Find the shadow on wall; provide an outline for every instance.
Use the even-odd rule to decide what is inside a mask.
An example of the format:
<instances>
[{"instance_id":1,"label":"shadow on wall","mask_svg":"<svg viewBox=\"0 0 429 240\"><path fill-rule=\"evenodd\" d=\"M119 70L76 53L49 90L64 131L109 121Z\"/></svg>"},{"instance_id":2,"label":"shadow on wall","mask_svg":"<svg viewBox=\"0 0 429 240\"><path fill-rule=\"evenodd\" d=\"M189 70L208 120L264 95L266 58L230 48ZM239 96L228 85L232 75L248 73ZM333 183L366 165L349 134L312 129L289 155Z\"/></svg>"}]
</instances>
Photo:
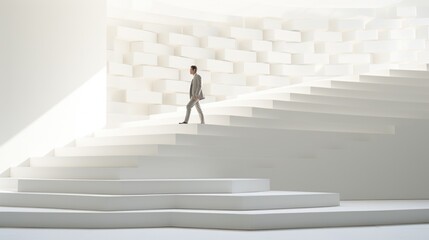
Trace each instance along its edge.
<instances>
[{"instance_id":1,"label":"shadow on wall","mask_svg":"<svg viewBox=\"0 0 429 240\"><path fill-rule=\"evenodd\" d=\"M106 24L106 4L104 0L85 1L81 0L72 1L66 0L51 1L47 0L39 0L31 1L18 0L14 1L0 1L0 29L2 29L2 43L0 47L0 80L0 109L1 113L0 124L0 171L4 170L8 165L22 161L24 156L35 153L40 154L50 148L66 139L88 130L88 126L99 126L104 122L105 115L98 116L105 108L105 100ZM85 120L91 121L86 125Z\"/></svg>"}]
</instances>

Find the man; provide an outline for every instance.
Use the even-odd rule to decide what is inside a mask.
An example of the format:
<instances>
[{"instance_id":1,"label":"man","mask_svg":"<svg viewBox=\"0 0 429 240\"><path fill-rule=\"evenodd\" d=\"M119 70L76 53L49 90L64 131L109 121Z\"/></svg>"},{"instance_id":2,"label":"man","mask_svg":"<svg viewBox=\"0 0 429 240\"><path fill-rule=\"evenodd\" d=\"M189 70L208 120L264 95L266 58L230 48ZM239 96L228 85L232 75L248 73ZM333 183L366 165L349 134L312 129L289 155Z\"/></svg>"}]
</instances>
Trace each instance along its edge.
<instances>
[{"instance_id":1,"label":"man","mask_svg":"<svg viewBox=\"0 0 429 240\"><path fill-rule=\"evenodd\" d=\"M178 124L186 124L188 123L192 107L195 105L197 110L198 111L201 122L201 124L205 124L204 117L200 106L199 101L205 98L202 91L202 87L201 76L196 73L197 71L197 67L193 64L190 68L190 74L194 76L193 77L190 87L190 100L188 104L187 105L187 110L185 118L185 120Z\"/></svg>"}]
</instances>

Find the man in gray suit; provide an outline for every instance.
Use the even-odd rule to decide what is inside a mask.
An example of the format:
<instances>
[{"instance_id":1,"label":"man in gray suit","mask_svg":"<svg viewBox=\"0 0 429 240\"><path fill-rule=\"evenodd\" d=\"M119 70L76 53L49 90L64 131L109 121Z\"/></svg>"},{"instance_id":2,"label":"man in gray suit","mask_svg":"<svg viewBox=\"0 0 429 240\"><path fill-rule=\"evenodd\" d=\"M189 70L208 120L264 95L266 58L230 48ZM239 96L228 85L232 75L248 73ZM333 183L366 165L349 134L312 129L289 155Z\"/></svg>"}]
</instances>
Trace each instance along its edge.
<instances>
[{"instance_id":1,"label":"man in gray suit","mask_svg":"<svg viewBox=\"0 0 429 240\"><path fill-rule=\"evenodd\" d=\"M185 118L185 120L178 124L186 124L188 123L192 107L195 105L197 110L198 111L201 122L201 124L205 124L204 117L203 113L200 106L199 101L205 98L202 91L202 85L201 76L196 73L197 71L197 67L193 64L190 68L190 72L193 76L193 78L190 87L190 100L188 104L187 105L187 110Z\"/></svg>"}]
</instances>

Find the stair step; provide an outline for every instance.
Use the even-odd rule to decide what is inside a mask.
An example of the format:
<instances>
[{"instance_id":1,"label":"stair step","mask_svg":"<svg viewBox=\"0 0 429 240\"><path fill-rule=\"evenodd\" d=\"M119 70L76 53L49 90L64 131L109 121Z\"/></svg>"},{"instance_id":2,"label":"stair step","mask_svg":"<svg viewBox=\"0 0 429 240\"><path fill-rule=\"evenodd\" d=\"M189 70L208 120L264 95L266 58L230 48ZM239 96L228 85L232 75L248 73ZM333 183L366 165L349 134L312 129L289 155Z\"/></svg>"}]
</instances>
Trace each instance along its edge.
<instances>
[{"instance_id":1,"label":"stair step","mask_svg":"<svg viewBox=\"0 0 429 240\"><path fill-rule=\"evenodd\" d=\"M304 87L300 89L301 94L302 93L331 96L350 97L365 98L369 99L386 100L402 101L407 102L412 102L429 103L429 95L423 94L415 94L396 92L395 93L389 92L381 92L360 90L346 89L338 89L323 87Z\"/></svg>"},{"instance_id":2,"label":"stair step","mask_svg":"<svg viewBox=\"0 0 429 240\"><path fill-rule=\"evenodd\" d=\"M359 77L359 81L361 82L374 83L383 83L408 86L421 86L428 87L429 85L429 80L426 78L407 77L395 76L382 76L364 75L360 75ZM427 77L429 78L429 74Z\"/></svg>"},{"instance_id":3,"label":"stair step","mask_svg":"<svg viewBox=\"0 0 429 240\"><path fill-rule=\"evenodd\" d=\"M339 195L334 193L288 192L278 192L274 191L247 193L209 194L161 194L139 195L105 195L83 194L70 194L48 193L8 192L0 191L0 205L11 207L29 207L52 208L81 210L102 211L119 211L142 210L165 209L195 209L218 210L259 210L278 209L339 206Z\"/></svg>"},{"instance_id":4,"label":"stair step","mask_svg":"<svg viewBox=\"0 0 429 240\"><path fill-rule=\"evenodd\" d=\"M56 193L96 194L105 194L112 195L117 194L121 195L154 194L180 194L203 193L234 193L257 192L270 191L270 183L269 179L228 179L224 178L214 179L135 179L113 180L83 180L61 179L28 179L6 178L0 178L0 183L9 182L13 182L16 187L14 191L23 192Z\"/></svg>"},{"instance_id":5,"label":"stair step","mask_svg":"<svg viewBox=\"0 0 429 240\"><path fill-rule=\"evenodd\" d=\"M301 209L269 210L237 211L175 209L167 210L118 211L110 212L32 208L0 207L0 227L8 227L83 228L87 229L96 228L139 228L162 227L183 227L240 230L261 230L329 227L376 226L382 225L427 223L429 219L429 201L425 200L404 201L397 200L395 201L342 201L338 207L309 208Z\"/></svg>"}]
</instances>

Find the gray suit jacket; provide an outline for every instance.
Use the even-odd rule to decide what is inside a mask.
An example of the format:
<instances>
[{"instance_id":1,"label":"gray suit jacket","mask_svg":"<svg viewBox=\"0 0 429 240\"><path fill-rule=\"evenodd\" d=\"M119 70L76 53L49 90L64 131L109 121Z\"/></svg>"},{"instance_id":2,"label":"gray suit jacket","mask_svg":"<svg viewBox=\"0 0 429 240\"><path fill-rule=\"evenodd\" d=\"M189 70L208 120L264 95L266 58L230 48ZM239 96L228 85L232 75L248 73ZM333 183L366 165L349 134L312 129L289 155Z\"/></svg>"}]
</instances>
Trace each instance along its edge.
<instances>
[{"instance_id":1,"label":"gray suit jacket","mask_svg":"<svg viewBox=\"0 0 429 240\"><path fill-rule=\"evenodd\" d=\"M205 98L203 94L202 87L202 83L201 76L197 74L195 74L192 80L190 88L190 98L194 97L192 96L197 96L198 99L201 100Z\"/></svg>"}]
</instances>

